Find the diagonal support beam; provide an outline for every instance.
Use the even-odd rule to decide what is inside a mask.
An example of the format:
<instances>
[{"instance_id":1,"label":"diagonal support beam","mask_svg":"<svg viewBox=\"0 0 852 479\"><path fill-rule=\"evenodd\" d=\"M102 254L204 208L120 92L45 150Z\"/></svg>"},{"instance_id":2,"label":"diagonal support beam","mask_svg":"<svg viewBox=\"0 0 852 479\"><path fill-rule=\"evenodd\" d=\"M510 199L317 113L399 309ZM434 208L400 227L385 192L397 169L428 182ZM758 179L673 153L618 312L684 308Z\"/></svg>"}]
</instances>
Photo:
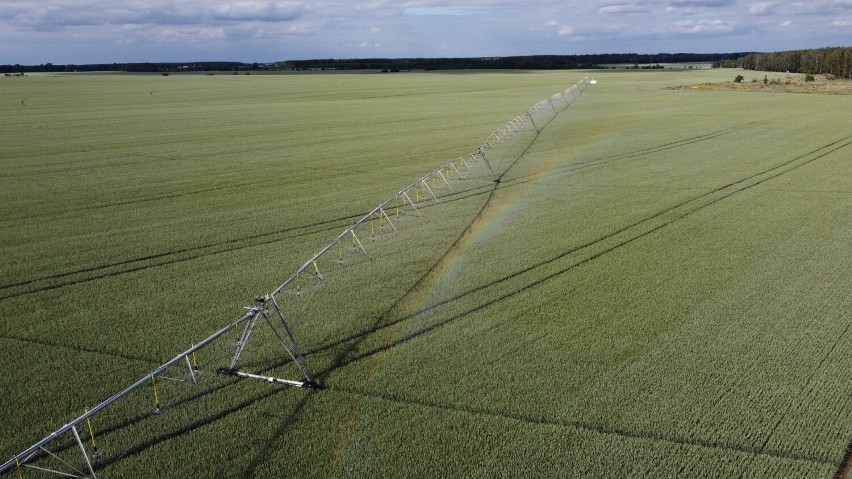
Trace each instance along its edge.
<instances>
[{"instance_id":1,"label":"diagonal support beam","mask_svg":"<svg viewBox=\"0 0 852 479\"><path fill-rule=\"evenodd\" d=\"M434 201L439 203L440 201L435 194L433 190L429 186L426 178L425 177L422 181L422 186L425 187L432 197Z\"/></svg>"},{"instance_id":2,"label":"diagonal support beam","mask_svg":"<svg viewBox=\"0 0 852 479\"><path fill-rule=\"evenodd\" d=\"M290 325L287 321L283 312L275 297L271 297L271 301L274 306L284 328L292 349L292 353L289 349L288 352L295 361L301 370L308 384L316 384L315 378L306 361L302 352L298 346Z\"/></svg>"},{"instance_id":3,"label":"diagonal support beam","mask_svg":"<svg viewBox=\"0 0 852 479\"><path fill-rule=\"evenodd\" d=\"M421 216L419 209L417 208L415 204L411 199L407 191L403 193L403 196L408 202L414 210L417 215L417 216Z\"/></svg>"},{"instance_id":4,"label":"diagonal support beam","mask_svg":"<svg viewBox=\"0 0 852 479\"><path fill-rule=\"evenodd\" d=\"M262 315L262 306L256 306L249 308L250 313L252 313L252 317L246 322L235 352L229 365L229 369L234 369L245 347L252 332ZM259 297L255 299L260 303L264 302L264 298Z\"/></svg>"}]
</instances>

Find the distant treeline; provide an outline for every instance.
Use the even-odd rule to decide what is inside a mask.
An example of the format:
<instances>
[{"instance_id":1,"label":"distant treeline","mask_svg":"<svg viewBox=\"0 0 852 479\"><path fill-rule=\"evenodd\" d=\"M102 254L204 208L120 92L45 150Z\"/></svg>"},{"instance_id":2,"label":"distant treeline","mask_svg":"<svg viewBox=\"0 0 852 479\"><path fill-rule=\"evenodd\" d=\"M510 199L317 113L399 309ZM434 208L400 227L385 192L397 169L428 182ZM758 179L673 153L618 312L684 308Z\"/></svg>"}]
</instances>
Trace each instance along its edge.
<instances>
[{"instance_id":1,"label":"distant treeline","mask_svg":"<svg viewBox=\"0 0 852 479\"><path fill-rule=\"evenodd\" d=\"M0 73L69 72L92 72L96 71L143 73L290 70L377 70L392 71L490 69L501 70L524 69L550 70L599 68L609 65L635 65L691 63L712 63L713 67L734 67L755 70L820 74L829 74L841 78L852 78L852 47L834 47L818 49L762 53L745 52L700 54L690 53L666 53L648 54L622 53L583 55L550 55L462 58L397 58L289 60L271 63L216 62L76 64L56 65L49 63L41 65L0 65Z\"/></svg>"},{"instance_id":2,"label":"distant treeline","mask_svg":"<svg viewBox=\"0 0 852 479\"><path fill-rule=\"evenodd\" d=\"M713 63L718 67L738 67L751 70L821 74L828 74L840 78L852 79L852 47L833 47L827 48L766 53L751 53L732 60L723 60Z\"/></svg>"},{"instance_id":3,"label":"distant treeline","mask_svg":"<svg viewBox=\"0 0 852 479\"><path fill-rule=\"evenodd\" d=\"M188 71L199 71L203 72L220 71L267 70L275 69L275 64L267 64L232 62L192 62L190 63L122 63L100 64L77 64L55 65L51 63L40 65L0 65L0 73L24 73L47 72L120 72L143 73L158 73Z\"/></svg>"},{"instance_id":4,"label":"distant treeline","mask_svg":"<svg viewBox=\"0 0 852 479\"><path fill-rule=\"evenodd\" d=\"M330 59L290 60L279 63L283 69L304 70L324 69L329 70L363 70L368 69L394 71L419 70L505 69L540 69L545 70L598 68L608 64L630 64L712 62L735 59L747 53L719 53L709 54L675 53L642 54L628 53L627 54L551 55L463 58L411 58L389 59L383 58L361 59Z\"/></svg>"},{"instance_id":5,"label":"distant treeline","mask_svg":"<svg viewBox=\"0 0 852 479\"><path fill-rule=\"evenodd\" d=\"M709 54L675 53L642 54L629 53L623 54L567 55L552 55L464 58L332 59L290 60L272 63L213 62L169 63L122 63L100 64L75 64L57 65L50 63L39 65L0 65L0 73L69 72L125 72L144 73L240 71L287 70L383 70L391 71L424 70L503 69L540 69L544 70L597 68L610 64L628 64L632 65L669 63L712 62L731 61L748 53L719 53Z\"/></svg>"}]
</instances>

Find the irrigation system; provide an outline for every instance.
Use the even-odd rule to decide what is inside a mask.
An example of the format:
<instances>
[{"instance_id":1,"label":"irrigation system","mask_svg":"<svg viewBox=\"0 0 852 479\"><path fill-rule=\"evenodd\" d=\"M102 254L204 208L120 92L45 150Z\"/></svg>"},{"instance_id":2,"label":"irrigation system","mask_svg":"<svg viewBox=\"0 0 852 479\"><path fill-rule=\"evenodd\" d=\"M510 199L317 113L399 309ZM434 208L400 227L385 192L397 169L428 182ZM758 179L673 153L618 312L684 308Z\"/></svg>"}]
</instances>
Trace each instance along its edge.
<instances>
[{"instance_id":1,"label":"irrigation system","mask_svg":"<svg viewBox=\"0 0 852 479\"><path fill-rule=\"evenodd\" d=\"M500 182L488 157L491 152L529 126L538 132L546 125L545 118L552 118L578 98L593 80L585 78L576 84L534 104L528 111L507 121L491 134L475 151L435 168L395 193L352 224L300 266L270 293L255 297L253 302L245 308L244 314L111 396L7 460L0 467L0 475L20 477L26 469L59 476L98 478L98 472L111 464L97 461L98 451L92 419L144 388L150 388L153 408L148 414L155 415L161 412L160 390L162 379L174 379L165 373L185 368L184 377L179 382L189 385L197 384L200 371L196 358L198 352L208 347L231 331L239 332L228 364L215 369L217 374L244 379L249 379L298 388L321 388L296 338L294 327L307 308L324 279L320 258L342 265L344 249L366 254L367 250L359 237L360 228L378 221L381 225L388 224L393 231L398 231L392 218L404 214L420 216L422 207L429 202L440 203L441 191L452 191L455 183L466 180L476 168L485 168L493 181ZM252 333L262 324L268 327L284 351L286 360L295 364L301 376L293 378L281 378L240 370L240 358L250 344ZM300 298L300 306L293 312L282 306L293 297L291 293ZM305 287L303 282L310 282L314 287Z\"/></svg>"}]
</instances>

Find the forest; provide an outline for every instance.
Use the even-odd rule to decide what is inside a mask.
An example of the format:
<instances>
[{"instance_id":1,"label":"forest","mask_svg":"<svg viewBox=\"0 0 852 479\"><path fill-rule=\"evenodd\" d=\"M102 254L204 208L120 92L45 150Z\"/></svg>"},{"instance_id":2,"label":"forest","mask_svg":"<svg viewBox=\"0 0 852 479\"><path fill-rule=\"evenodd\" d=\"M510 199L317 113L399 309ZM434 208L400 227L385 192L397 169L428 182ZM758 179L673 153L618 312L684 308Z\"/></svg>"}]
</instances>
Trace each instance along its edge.
<instances>
[{"instance_id":1,"label":"forest","mask_svg":"<svg viewBox=\"0 0 852 479\"><path fill-rule=\"evenodd\" d=\"M101 71L143 73L186 72L290 70L378 70L399 71L422 70L515 69L548 70L599 68L603 64L631 64L713 62L732 61L748 53L738 53L714 53L706 54L684 53L662 53L652 54L616 53L585 55L547 55L461 58L387 58L286 60L270 63L214 62L210 61L196 62L173 62L90 64L85 65L71 64L64 65L48 63L40 65L0 65L0 73L71 72L84 72Z\"/></svg>"},{"instance_id":2,"label":"forest","mask_svg":"<svg viewBox=\"0 0 852 479\"><path fill-rule=\"evenodd\" d=\"M852 47L830 47L817 49L787 51L764 53L750 53L733 60L721 60L714 63L714 67L737 67L752 70L832 75L836 77L848 79L852 78Z\"/></svg>"},{"instance_id":3,"label":"forest","mask_svg":"<svg viewBox=\"0 0 852 479\"><path fill-rule=\"evenodd\" d=\"M518 69L560 70L565 69L592 69L611 64L687 63L692 62L718 62L735 59L748 53L711 53L707 54L685 53L666 53L648 54L626 53L608 53L606 54L572 55L542 55L495 57L455 58L345 59L288 60L281 63L283 68L288 69L307 70L311 69L352 70L365 69L410 70Z\"/></svg>"}]
</instances>

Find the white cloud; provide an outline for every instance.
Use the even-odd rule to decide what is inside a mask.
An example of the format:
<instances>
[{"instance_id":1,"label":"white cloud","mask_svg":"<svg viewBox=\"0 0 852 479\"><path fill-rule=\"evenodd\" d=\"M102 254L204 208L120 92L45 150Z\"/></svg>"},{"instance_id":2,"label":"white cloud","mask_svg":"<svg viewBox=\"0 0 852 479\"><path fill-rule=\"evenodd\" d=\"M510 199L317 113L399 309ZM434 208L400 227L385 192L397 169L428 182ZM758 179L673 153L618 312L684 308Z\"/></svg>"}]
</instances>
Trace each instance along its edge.
<instances>
[{"instance_id":1,"label":"white cloud","mask_svg":"<svg viewBox=\"0 0 852 479\"><path fill-rule=\"evenodd\" d=\"M412 7L404 9L404 14L408 15L423 16L461 16L463 17L483 14L488 12L488 8L477 6L425 6L421 7Z\"/></svg>"},{"instance_id":2,"label":"white cloud","mask_svg":"<svg viewBox=\"0 0 852 479\"><path fill-rule=\"evenodd\" d=\"M556 29L557 35L561 37L568 36L575 36L575 29L570 26L561 24L554 20L546 22L546 26L551 27L557 27Z\"/></svg>"},{"instance_id":3,"label":"white cloud","mask_svg":"<svg viewBox=\"0 0 852 479\"><path fill-rule=\"evenodd\" d=\"M734 6L734 0L670 0L667 2L666 12L671 13L685 15L691 15L700 14L712 11L724 11L725 8Z\"/></svg>"},{"instance_id":4,"label":"white cloud","mask_svg":"<svg viewBox=\"0 0 852 479\"><path fill-rule=\"evenodd\" d=\"M793 22L789 20L788 20L779 24L780 27L787 27L792 26Z\"/></svg>"},{"instance_id":5,"label":"white cloud","mask_svg":"<svg viewBox=\"0 0 852 479\"><path fill-rule=\"evenodd\" d=\"M212 19L229 21L233 20L237 21L246 20L270 22L290 21L300 17L304 12L304 7L298 3L292 2L279 2L264 0L242 0L233 2L214 4L209 8Z\"/></svg>"},{"instance_id":6,"label":"white cloud","mask_svg":"<svg viewBox=\"0 0 852 479\"><path fill-rule=\"evenodd\" d=\"M696 34L697 33L710 33L729 32L733 31L733 26L729 23L718 19L716 20L687 20L675 22L673 25L675 30L682 33Z\"/></svg>"},{"instance_id":7,"label":"white cloud","mask_svg":"<svg viewBox=\"0 0 852 479\"><path fill-rule=\"evenodd\" d=\"M603 6L598 9L599 13L614 14L637 13L646 13L650 12L649 8L646 6L633 3L624 3L620 4L615 4Z\"/></svg>"},{"instance_id":8,"label":"white cloud","mask_svg":"<svg viewBox=\"0 0 852 479\"><path fill-rule=\"evenodd\" d=\"M286 27L283 32L288 35L307 35L312 33L312 29L310 25L302 23L296 23Z\"/></svg>"},{"instance_id":9,"label":"white cloud","mask_svg":"<svg viewBox=\"0 0 852 479\"><path fill-rule=\"evenodd\" d=\"M831 24L833 26L852 26L852 19L851 19L845 18L847 19L838 19L834 20Z\"/></svg>"},{"instance_id":10,"label":"white cloud","mask_svg":"<svg viewBox=\"0 0 852 479\"><path fill-rule=\"evenodd\" d=\"M672 7L677 8L716 8L734 5L734 0L671 0L667 3Z\"/></svg>"},{"instance_id":11,"label":"white cloud","mask_svg":"<svg viewBox=\"0 0 852 479\"><path fill-rule=\"evenodd\" d=\"M266 22L284 22L296 20L306 14L307 8L303 2L263 0L244 0L229 2L220 0L205 3L182 0L126 0L114 2L99 0L46 0L33 3L28 7L22 2L11 2L0 7L0 18L22 27L56 29L71 26L120 25L129 24L192 25L251 21Z\"/></svg>"},{"instance_id":12,"label":"white cloud","mask_svg":"<svg viewBox=\"0 0 852 479\"><path fill-rule=\"evenodd\" d=\"M749 6L749 12L753 15L765 15L769 13L777 5L773 2L763 1L761 2L757 2Z\"/></svg>"},{"instance_id":13,"label":"white cloud","mask_svg":"<svg viewBox=\"0 0 852 479\"><path fill-rule=\"evenodd\" d=\"M361 42L362 43L352 44L345 44L344 47L351 48L366 49L377 48L381 48L382 45L377 43Z\"/></svg>"},{"instance_id":14,"label":"white cloud","mask_svg":"<svg viewBox=\"0 0 852 479\"><path fill-rule=\"evenodd\" d=\"M154 38L159 41L171 41L175 40L182 41L191 41L196 42L202 40L217 40L225 38L226 34L224 29L216 27L203 28L195 27L171 26L168 26L155 29L154 34Z\"/></svg>"},{"instance_id":15,"label":"white cloud","mask_svg":"<svg viewBox=\"0 0 852 479\"><path fill-rule=\"evenodd\" d=\"M789 6L794 13L801 15L836 16L848 12L852 12L852 0L814 0L806 2L794 2Z\"/></svg>"}]
</instances>

